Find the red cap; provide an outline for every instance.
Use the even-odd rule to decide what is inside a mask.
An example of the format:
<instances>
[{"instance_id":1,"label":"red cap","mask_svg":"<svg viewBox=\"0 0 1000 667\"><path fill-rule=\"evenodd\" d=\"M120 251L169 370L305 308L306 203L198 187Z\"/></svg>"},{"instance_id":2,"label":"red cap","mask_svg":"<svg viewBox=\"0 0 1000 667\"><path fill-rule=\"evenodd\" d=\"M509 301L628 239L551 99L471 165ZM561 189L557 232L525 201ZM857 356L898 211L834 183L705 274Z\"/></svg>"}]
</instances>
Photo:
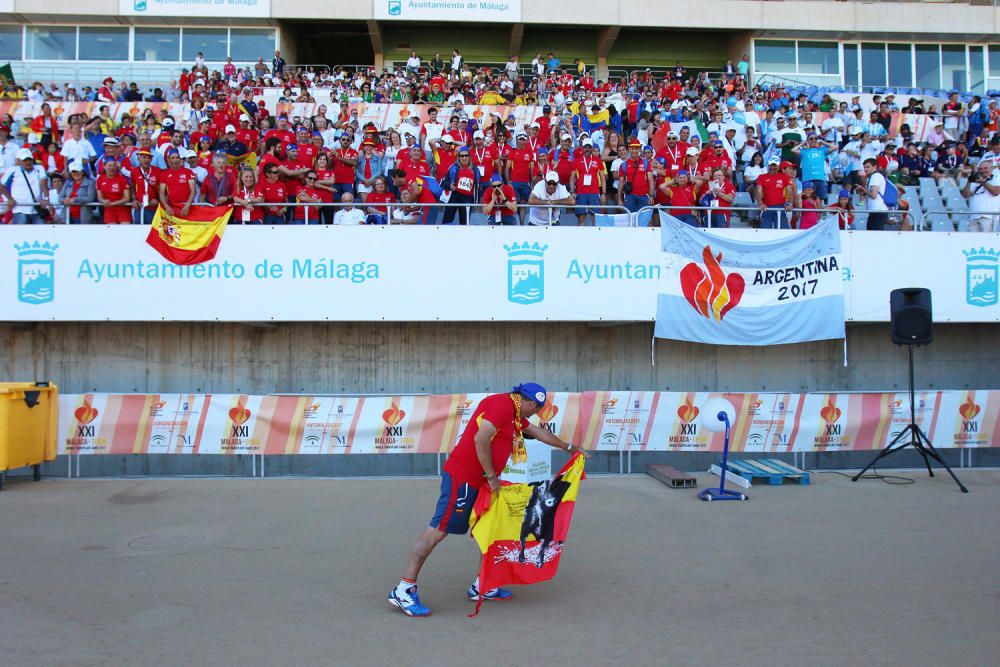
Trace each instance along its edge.
<instances>
[{"instance_id":1,"label":"red cap","mask_svg":"<svg viewBox=\"0 0 1000 667\"><path fill-rule=\"evenodd\" d=\"M796 166L795 164L789 161L782 161L779 168L783 170L787 168L795 168Z\"/></svg>"},{"instance_id":2,"label":"red cap","mask_svg":"<svg viewBox=\"0 0 1000 667\"><path fill-rule=\"evenodd\" d=\"M634 138L629 141L628 145L630 148L633 147L640 147L643 145L636 139Z\"/></svg>"}]
</instances>

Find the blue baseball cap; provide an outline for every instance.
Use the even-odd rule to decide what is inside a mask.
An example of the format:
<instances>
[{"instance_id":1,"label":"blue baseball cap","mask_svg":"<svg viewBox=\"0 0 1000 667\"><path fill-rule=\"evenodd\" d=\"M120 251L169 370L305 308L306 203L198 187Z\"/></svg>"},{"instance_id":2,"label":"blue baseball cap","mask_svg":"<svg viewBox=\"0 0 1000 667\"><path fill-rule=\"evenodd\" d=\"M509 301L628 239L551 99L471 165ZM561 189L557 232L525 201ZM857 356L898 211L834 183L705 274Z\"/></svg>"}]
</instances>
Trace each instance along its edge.
<instances>
[{"instance_id":1,"label":"blue baseball cap","mask_svg":"<svg viewBox=\"0 0 1000 667\"><path fill-rule=\"evenodd\" d=\"M685 175L683 176L688 176L689 174L690 173L686 170L679 170L676 175L678 176Z\"/></svg>"},{"instance_id":2,"label":"blue baseball cap","mask_svg":"<svg viewBox=\"0 0 1000 667\"><path fill-rule=\"evenodd\" d=\"M298 147L297 144L291 143L289 143L286 147L286 152L289 151L293 150L298 151Z\"/></svg>"},{"instance_id":3,"label":"blue baseball cap","mask_svg":"<svg viewBox=\"0 0 1000 667\"><path fill-rule=\"evenodd\" d=\"M540 147L537 151L537 155L546 155L548 154L548 150L544 147Z\"/></svg>"},{"instance_id":4,"label":"blue baseball cap","mask_svg":"<svg viewBox=\"0 0 1000 667\"><path fill-rule=\"evenodd\" d=\"M489 181L493 184L503 183L503 177L498 174L493 174L493 175Z\"/></svg>"},{"instance_id":5,"label":"blue baseball cap","mask_svg":"<svg viewBox=\"0 0 1000 667\"><path fill-rule=\"evenodd\" d=\"M846 189L841 189L838 194L838 198L846 198L850 200L851 196L850 192Z\"/></svg>"},{"instance_id":6,"label":"blue baseball cap","mask_svg":"<svg viewBox=\"0 0 1000 667\"><path fill-rule=\"evenodd\" d=\"M547 393L544 387L536 383L523 383L512 388L512 393L516 393L541 405L546 402Z\"/></svg>"},{"instance_id":7,"label":"blue baseball cap","mask_svg":"<svg viewBox=\"0 0 1000 667\"><path fill-rule=\"evenodd\" d=\"M470 151L468 147L464 146L461 146L457 152L458 155L469 155Z\"/></svg>"},{"instance_id":8,"label":"blue baseball cap","mask_svg":"<svg viewBox=\"0 0 1000 667\"><path fill-rule=\"evenodd\" d=\"M719 147L724 146L724 144L721 140L717 140L715 141L714 141L713 145Z\"/></svg>"}]
</instances>

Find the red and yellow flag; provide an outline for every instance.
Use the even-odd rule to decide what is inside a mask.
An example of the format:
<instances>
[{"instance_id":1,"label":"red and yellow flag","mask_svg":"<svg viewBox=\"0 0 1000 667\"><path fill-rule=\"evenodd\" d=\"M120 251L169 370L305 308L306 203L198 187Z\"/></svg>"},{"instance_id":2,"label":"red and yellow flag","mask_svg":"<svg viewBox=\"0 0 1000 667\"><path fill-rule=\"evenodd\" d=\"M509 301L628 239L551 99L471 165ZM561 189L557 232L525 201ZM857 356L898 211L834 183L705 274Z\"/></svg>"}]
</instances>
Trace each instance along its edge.
<instances>
[{"instance_id":1,"label":"red and yellow flag","mask_svg":"<svg viewBox=\"0 0 1000 667\"><path fill-rule=\"evenodd\" d=\"M147 237L147 243L155 249L167 260L176 264L187 265L200 264L214 258L233 210L232 206L192 206L186 217L166 214L161 205L155 213L150 231Z\"/></svg>"},{"instance_id":2,"label":"red and yellow flag","mask_svg":"<svg viewBox=\"0 0 1000 667\"><path fill-rule=\"evenodd\" d=\"M555 576L570 523L581 480L585 478L584 472L585 458L577 452L552 480L538 484L504 484L498 493L480 493L471 513L472 536L479 545L483 558L479 578L479 591L487 591L496 587L511 584L529 584L547 580ZM478 614L480 604L476 608L472 616Z\"/></svg>"}]
</instances>

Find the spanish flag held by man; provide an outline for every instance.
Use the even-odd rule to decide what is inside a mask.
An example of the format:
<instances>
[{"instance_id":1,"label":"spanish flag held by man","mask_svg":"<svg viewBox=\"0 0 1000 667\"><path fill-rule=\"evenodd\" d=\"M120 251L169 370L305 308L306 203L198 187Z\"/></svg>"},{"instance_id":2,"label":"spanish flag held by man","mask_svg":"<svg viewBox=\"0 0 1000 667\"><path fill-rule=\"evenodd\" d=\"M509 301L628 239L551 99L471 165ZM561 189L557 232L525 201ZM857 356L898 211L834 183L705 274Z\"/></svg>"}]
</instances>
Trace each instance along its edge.
<instances>
[{"instance_id":1,"label":"spanish flag held by man","mask_svg":"<svg viewBox=\"0 0 1000 667\"><path fill-rule=\"evenodd\" d=\"M176 264L187 265L199 264L212 260L216 254L226 227L232 215L233 206L192 206L186 215L168 214L161 205L153 217L151 228L146 241L166 259Z\"/></svg>"},{"instance_id":2,"label":"spanish flag held by man","mask_svg":"<svg viewBox=\"0 0 1000 667\"><path fill-rule=\"evenodd\" d=\"M501 590L499 586L507 584L531 584L550 579L556 574L563 546L566 539L581 480L584 476L585 458L577 452L552 480L536 484L504 484L499 493L479 496L472 512L472 535L479 545L483 556L478 582L482 590ZM475 611L470 617L478 614L482 600L482 595Z\"/></svg>"},{"instance_id":3,"label":"spanish flag held by man","mask_svg":"<svg viewBox=\"0 0 1000 667\"><path fill-rule=\"evenodd\" d=\"M524 383L515 387L509 392L487 396L477 406L466 428L442 468L441 492L433 517L411 550L403 576L387 597L389 603L411 617L430 616L431 610L422 604L417 591L417 577L421 568L432 551L449 534L466 534L479 493L499 499L502 486L499 475L515 451L519 456L524 447L524 435L533 438L552 447L579 454L575 459L589 458L590 454L581 448L565 442L547 430L527 421L545 405L547 394L545 388L535 383ZM476 602L510 600L513 594L499 587L486 588L478 576L466 592L468 599ZM487 514L484 507L479 516L483 522ZM481 533L486 538L489 532L485 530ZM538 541L538 533L531 533ZM509 580L513 583L523 583L517 580Z\"/></svg>"}]
</instances>

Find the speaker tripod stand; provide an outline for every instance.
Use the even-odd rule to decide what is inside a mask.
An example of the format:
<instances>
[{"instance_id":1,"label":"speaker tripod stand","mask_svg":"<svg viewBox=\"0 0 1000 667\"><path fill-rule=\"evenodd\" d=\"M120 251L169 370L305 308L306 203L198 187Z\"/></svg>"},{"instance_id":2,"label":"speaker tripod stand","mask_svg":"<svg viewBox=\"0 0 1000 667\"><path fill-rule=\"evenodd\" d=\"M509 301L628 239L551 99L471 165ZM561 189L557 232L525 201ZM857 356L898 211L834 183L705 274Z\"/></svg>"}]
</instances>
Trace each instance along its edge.
<instances>
[{"instance_id":1,"label":"speaker tripod stand","mask_svg":"<svg viewBox=\"0 0 1000 667\"><path fill-rule=\"evenodd\" d=\"M929 459L933 459L945 469L959 487L963 493L968 493L968 489L963 485L948 465L942 458L929 439L916 422L915 413L913 345L908 345L909 369L909 393L911 417L910 423L900 431L886 447L863 469L851 479L854 483L880 460L907 447L913 447L922 457L930 477L934 476ZM909 435L909 440L904 439Z\"/></svg>"}]
</instances>

